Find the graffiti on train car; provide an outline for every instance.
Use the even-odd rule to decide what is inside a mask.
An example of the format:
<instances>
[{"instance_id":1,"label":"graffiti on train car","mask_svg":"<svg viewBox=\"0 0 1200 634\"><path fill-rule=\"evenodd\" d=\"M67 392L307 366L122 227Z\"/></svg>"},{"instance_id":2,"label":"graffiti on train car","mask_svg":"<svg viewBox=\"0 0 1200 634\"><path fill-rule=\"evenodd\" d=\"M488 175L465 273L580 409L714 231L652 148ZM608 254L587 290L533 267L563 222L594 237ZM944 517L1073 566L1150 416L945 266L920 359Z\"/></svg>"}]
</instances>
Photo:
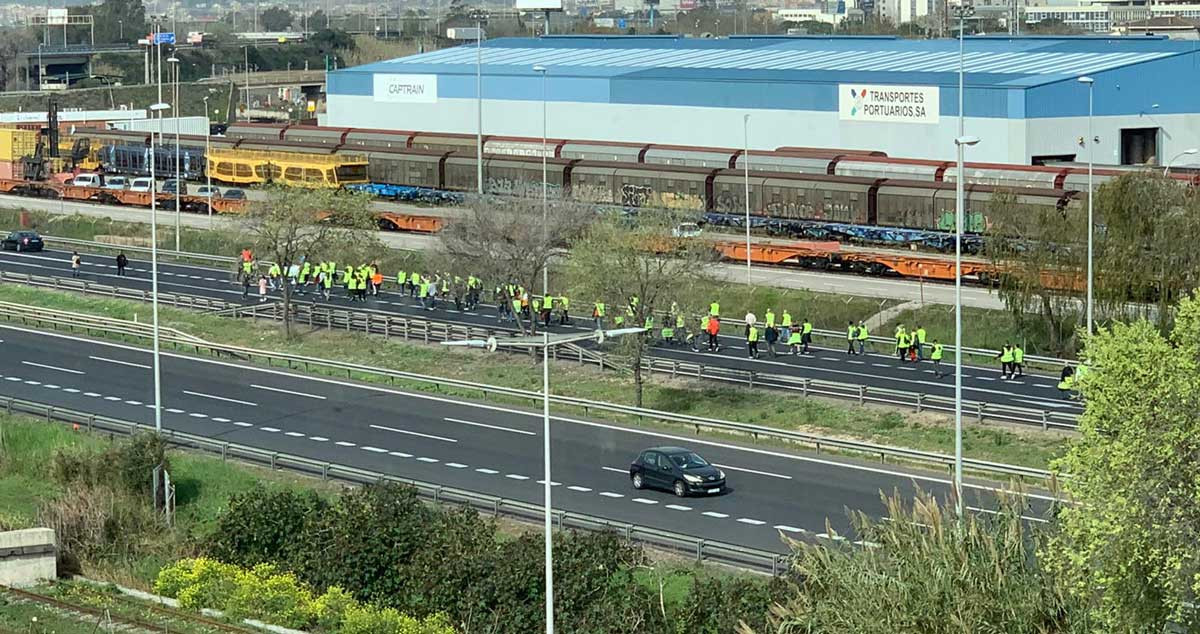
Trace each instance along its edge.
<instances>
[{"instance_id":1,"label":"graffiti on train car","mask_svg":"<svg viewBox=\"0 0 1200 634\"><path fill-rule=\"evenodd\" d=\"M964 231L971 233L983 233L987 225L984 214L976 212L969 212L965 215L964 222ZM944 212L939 217L937 221L937 230L942 231L952 232L956 230L955 221L955 214L952 212Z\"/></svg>"},{"instance_id":2,"label":"graffiti on train car","mask_svg":"<svg viewBox=\"0 0 1200 634\"><path fill-rule=\"evenodd\" d=\"M705 209L705 200L701 195L670 191L658 192L651 186L645 185L624 184L621 188L621 198L620 205L628 207L643 208L663 208L675 210L697 211Z\"/></svg>"},{"instance_id":3,"label":"graffiti on train car","mask_svg":"<svg viewBox=\"0 0 1200 634\"><path fill-rule=\"evenodd\" d=\"M713 196L713 205L714 211L721 213L732 213L744 209L743 197L739 193L728 191L723 191L715 192Z\"/></svg>"},{"instance_id":4,"label":"graffiti on train car","mask_svg":"<svg viewBox=\"0 0 1200 634\"><path fill-rule=\"evenodd\" d=\"M621 205L629 207L642 207L647 206L654 194L654 190L649 186L625 184L621 188Z\"/></svg>"},{"instance_id":5,"label":"graffiti on train car","mask_svg":"<svg viewBox=\"0 0 1200 634\"><path fill-rule=\"evenodd\" d=\"M702 196L692 194L669 192L664 192L658 197L658 201L662 207L673 210L694 211L704 210L706 204Z\"/></svg>"},{"instance_id":6,"label":"graffiti on train car","mask_svg":"<svg viewBox=\"0 0 1200 634\"><path fill-rule=\"evenodd\" d=\"M572 197L578 200L589 203L608 204L615 203L612 190L607 186L595 183L576 182L572 184Z\"/></svg>"},{"instance_id":7,"label":"graffiti on train car","mask_svg":"<svg viewBox=\"0 0 1200 634\"><path fill-rule=\"evenodd\" d=\"M489 177L486 182L486 189L489 194L514 196L515 197L542 197L542 182L535 182L521 179L501 177ZM562 189L560 185L553 183L546 183L546 195L551 198L562 198Z\"/></svg>"}]
</instances>

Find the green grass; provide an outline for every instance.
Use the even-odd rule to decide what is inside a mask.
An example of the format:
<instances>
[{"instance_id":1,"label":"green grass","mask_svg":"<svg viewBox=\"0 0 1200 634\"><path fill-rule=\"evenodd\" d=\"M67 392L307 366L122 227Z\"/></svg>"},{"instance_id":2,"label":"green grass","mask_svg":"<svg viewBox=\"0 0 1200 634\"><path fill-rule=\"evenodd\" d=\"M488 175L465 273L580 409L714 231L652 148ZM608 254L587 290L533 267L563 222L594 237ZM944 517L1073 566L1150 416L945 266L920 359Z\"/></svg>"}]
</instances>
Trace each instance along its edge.
<instances>
[{"instance_id":1,"label":"green grass","mask_svg":"<svg viewBox=\"0 0 1200 634\"><path fill-rule=\"evenodd\" d=\"M644 408L764 425L778 428L946 453L954 451L953 433L945 416L850 405L841 402L787 395L776 391L733 388L695 380L668 380L656 375L645 388ZM303 335L289 340L278 324L234 319L165 308L160 309L160 323L215 342L249 347L528 390L540 390L542 370L525 355L496 354L408 343L351 333L301 329ZM1042 468L1065 451L1067 440L1062 434L1031 429L969 424L963 441L971 458ZM60 310L104 315L119 319L146 318L148 306L133 301L94 298L63 292L2 285L0 300ZM559 360L553 390L558 394L614 403L632 404L634 395L630 377ZM397 382L396 386L425 391L435 390L429 384ZM441 389L440 392L480 399L479 392ZM377 375L355 375L357 380L384 381ZM614 421L641 424L639 420L614 416Z\"/></svg>"},{"instance_id":2,"label":"green grass","mask_svg":"<svg viewBox=\"0 0 1200 634\"><path fill-rule=\"evenodd\" d=\"M1057 357L1067 352L1052 344L1048 333L1042 328L1020 329L1007 311L972 308L964 308L963 317L964 341L966 346L998 350L1005 344L1019 343L1027 355L1052 356ZM910 331L923 324L929 334L929 340L940 338L942 342L952 344L954 335L954 314L952 306L935 305L931 304L917 310L904 310L883 326L877 334L891 334L899 324L905 324ZM980 359L971 359L978 364Z\"/></svg>"},{"instance_id":3,"label":"green grass","mask_svg":"<svg viewBox=\"0 0 1200 634\"><path fill-rule=\"evenodd\" d=\"M134 619L153 626L181 634L219 634L223 631L216 626L198 622L195 615L159 606L155 610L147 603L120 595L115 589L98 587L84 582L59 581L40 585L29 589L32 593L56 599L72 606L101 610L112 617L114 626L121 627L120 618ZM108 620L81 613L62 610L47 605L24 601L13 596L0 593L0 628L12 628L17 631L41 634L93 634L107 631Z\"/></svg>"},{"instance_id":4,"label":"green grass","mask_svg":"<svg viewBox=\"0 0 1200 634\"><path fill-rule=\"evenodd\" d=\"M123 105L131 105L136 108L159 101L155 84L96 88L75 89L54 93L60 109L108 110ZM210 95L209 88L217 89L210 99L213 108L225 112L232 86L228 83L203 83L179 83L179 116L201 116L205 115L203 98ZM20 94L16 95L0 95L0 111L8 112L25 111L46 111L46 96L42 94Z\"/></svg>"}]
</instances>

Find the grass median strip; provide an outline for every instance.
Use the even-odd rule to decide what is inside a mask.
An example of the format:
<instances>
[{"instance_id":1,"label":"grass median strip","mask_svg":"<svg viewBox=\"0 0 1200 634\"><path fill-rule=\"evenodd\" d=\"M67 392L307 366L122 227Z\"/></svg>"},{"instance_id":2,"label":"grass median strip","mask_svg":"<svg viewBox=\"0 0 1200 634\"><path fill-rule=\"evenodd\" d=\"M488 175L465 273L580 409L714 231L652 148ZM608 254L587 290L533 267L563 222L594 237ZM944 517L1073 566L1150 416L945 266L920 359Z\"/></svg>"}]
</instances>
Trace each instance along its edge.
<instances>
[{"instance_id":1,"label":"grass median strip","mask_svg":"<svg viewBox=\"0 0 1200 634\"><path fill-rule=\"evenodd\" d=\"M775 392L723 386L706 381L683 379L668 380L656 375L646 388L644 406L650 409L727 420L842 438L944 453L953 452L953 435L945 415L899 411L881 407L862 407ZM215 316L162 307L159 323L214 342L532 391L541 389L541 368L524 355L491 354L403 342L359 334L318 330L287 340L279 324ZM1065 450L1068 437L1059 433L989 424L968 426L963 442L967 456L977 459L1040 468ZM0 300L38 307L125 319L146 321L149 307L134 301L93 298L65 292L0 285ZM568 361L555 362L553 391L560 395L621 404L632 404L632 385L626 377ZM373 382L386 382L411 390L430 391L478 399L480 391L436 387L422 382L389 381L377 374L336 372L337 377ZM491 395L487 399L525 406L529 401ZM632 417L610 416L618 422L649 425ZM334 376L335 371L313 368L308 371ZM680 426L656 426L677 431Z\"/></svg>"}]
</instances>

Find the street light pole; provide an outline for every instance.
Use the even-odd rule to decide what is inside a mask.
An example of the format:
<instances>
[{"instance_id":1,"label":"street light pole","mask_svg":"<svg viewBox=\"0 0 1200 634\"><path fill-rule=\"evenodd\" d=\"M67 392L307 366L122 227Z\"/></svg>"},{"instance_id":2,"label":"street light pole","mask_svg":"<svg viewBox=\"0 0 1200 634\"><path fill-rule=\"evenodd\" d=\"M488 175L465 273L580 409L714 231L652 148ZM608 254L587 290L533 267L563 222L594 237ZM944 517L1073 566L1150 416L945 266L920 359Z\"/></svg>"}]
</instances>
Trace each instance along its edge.
<instances>
[{"instance_id":1,"label":"street light pole","mask_svg":"<svg viewBox=\"0 0 1200 634\"><path fill-rule=\"evenodd\" d=\"M476 20L477 27L476 36L476 78L477 100L477 136L476 140L477 160L477 192L481 197L484 193L483 175L482 108L482 59L481 44L483 35L482 26L486 17L485 13L477 11L472 13L472 17Z\"/></svg>"},{"instance_id":2,"label":"street light pole","mask_svg":"<svg viewBox=\"0 0 1200 634\"><path fill-rule=\"evenodd\" d=\"M150 134L150 152L151 210L151 262L152 284L151 293L152 315L152 361L155 431L160 434L162 430L161 367L160 350L158 296L157 202L157 188L155 166L156 153L153 134ZM161 122L161 112L170 108L168 104L160 102L149 107L152 113L158 113Z\"/></svg>"},{"instance_id":3,"label":"street light pole","mask_svg":"<svg viewBox=\"0 0 1200 634\"><path fill-rule=\"evenodd\" d=\"M955 264L955 455L954 492L956 515L961 521L964 512L963 495L963 438L962 415L962 265L961 257L965 210L964 195L964 169L963 158L965 145L973 145L979 142L978 137L968 137L964 135L965 120L964 111L965 62L964 49L965 18L974 13L974 6L964 4L953 8L959 21L958 116L958 135L955 139L957 153L956 203Z\"/></svg>"},{"instance_id":4,"label":"street light pole","mask_svg":"<svg viewBox=\"0 0 1200 634\"><path fill-rule=\"evenodd\" d=\"M1095 138L1093 134L1093 98L1094 78L1084 76L1077 80L1088 87L1088 135L1086 141L1088 152L1088 200L1087 223L1087 268L1086 291L1086 328L1089 335L1093 333L1093 228L1094 223L1093 214L1093 201L1094 195L1093 172L1094 150Z\"/></svg>"},{"instance_id":5,"label":"street light pole","mask_svg":"<svg viewBox=\"0 0 1200 634\"><path fill-rule=\"evenodd\" d=\"M747 285L752 284L751 236L751 223L750 188L749 180L750 158L748 142L748 126L750 118L750 114L744 114L743 119L744 152L743 156L744 176L745 214L746 267Z\"/></svg>"},{"instance_id":6,"label":"street light pole","mask_svg":"<svg viewBox=\"0 0 1200 634\"><path fill-rule=\"evenodd\" d=\"M182 110L179 106L178 98L180 62L178 58L173 55L167 61L172 65L173 77L173 97L172 106L174 110L175 118L175 209L176 213L175 224L175 248L177 252L181 251L181 195L183 185L181 181L180 125L180 114Z\"/></svg>"},{"instance_id":7,"label":"street light pole","mask_svg":"<svg viewBox=\"0 0 1200 634\"><path fill-rule=\"evenodd\" d=\"M542 84L542 200L543 222L542 226L543 238L542 248L548 248L548 214L547 171L547 68L537 64L532 69L541 75ZM543 269L543 298L547 297L549 293L548 288L548 264Z\"/></svg>"},{"instance_id":8,"label":"street light pole","mask_svg":"<svg viewBox=\"0 0 1200 634\"><path fill-rule=\"evenodd\" d=\"M245 98L246 120L248 123L250 120L250 73L248 59L248 51L249 45L243 46L244 52L244 59L245 91Z\"/></svg>"},{"instance_id":9,"label":"street light pole","mask_svg":"<svg viewBox=\"0 0 1200 634\"><path fill-rule=\"evenodd\" d=\"M1171 158L1166 164L1163 174L1164 177L1169 176L1169 170L1175 161L1183 156L1197 154L1200 150L1193 148L1189 148Z\"/></svg>"},{"instance_id":10,"label":"street light pole","mask_svg":"<svg viewBox=\"0 0 1200 634\"><path fill-rule=\"evenodd\" d=\"M205 120L206 124L205 133L205 156L204 167L206 178L207 208L210 230L212 227L212 214L213 210L212 201L211 171L209 165L211 126L209 119L210 112L208 103L210 97L206 96L202 98L205 108Z\"/></svg>"}]
</instances>

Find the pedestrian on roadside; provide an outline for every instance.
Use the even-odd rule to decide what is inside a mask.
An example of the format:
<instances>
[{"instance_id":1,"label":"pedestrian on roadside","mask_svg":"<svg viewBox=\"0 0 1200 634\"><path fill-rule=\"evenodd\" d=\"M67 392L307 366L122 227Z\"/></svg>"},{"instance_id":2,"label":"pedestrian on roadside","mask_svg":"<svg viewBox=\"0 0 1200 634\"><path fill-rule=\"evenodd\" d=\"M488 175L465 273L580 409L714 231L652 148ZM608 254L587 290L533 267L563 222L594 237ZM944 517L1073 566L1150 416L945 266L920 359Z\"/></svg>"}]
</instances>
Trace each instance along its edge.
<instances>
[{"instance_id":1,"label":"pedestrian on roadside","mask_svg":"<svg viewBox=\"0 0 1200 634\"><path fill-rule=\"evenodd\" d=\"M710 315L706 331L708 335L708 350L711 352L718 352L720 348L718 340L718 336L720 328L720 321L718 316L714 315Z\"/></svg>"},{"instance_id":2,"label":"pedestrian on roadside","mask_svg":"<svg viewBox=\"0 0 1200 634\"><path fill-rule=\"evenodd\" d=\"M791 331L793 324L792 317L789 311L785 308L782 312L781 321L781 325L780 340L786 344L790 337Z\"/></svg>"},{"instance_id":3,"label":"pedestrian on roadside","mask_svg":"<svg viewBox=\"0 0 1200 634\"><path fill-rule=\"evenodd\" d=\"M748 336L751 328L757 323L757 319L756 315L752 312L748 312L745 316L744 320L745 324L745 334Z\"/></svg>"},{"instance_id":4,"label":"pedestrian on roadside","mask_svg":"<svg viewBox=\"0 0 1200 634\"><path fill-rule=\"evenodd\" d=\"M788 339L786 343L790 349L792 355L796 355L800 354L800 350L803 342L803 337L802 332L798 329L791 331Z\"/></svg>"},{"instance_id":5,"label":"pedestrian on roadside","mask_svg":"<svg viewBox=\"0 0 1200 634\"><path fill-rule=\"evenodd\" d=\"M772 327L766 327L764 333L766 343L766 347L769 357L774 358L776 357L775 345L778 339L778 332L776 328Z\"/></svg>"},{"instance_id":6,"label":"pedestrian on roadside","mask_svg":"<svg viewBox=\"0 0 1200 634\"><path fill-rule=\"evenodd\" d=\"M910 344L909 336L902 325L896 330L895 341L896 353L901 363L905 363L905 357Z\"/></svg>"},{"instance_id":7,"label":"pedestrian on roadside","mask_svg":"<svg viewBox=\"0 0 1200 634\"><path fill-rule=\"evenodd\" d=\"M1012 349L1013 355L1012 369L1016 376L1023 377L1023 369L1024 351L1018 344L1014 344Z\"/></svg>"},{"instance_id":8,"label":"pedestrian on roadside","mask_svg":"<svg viewBox=\"0 0 1200 634\"><path fill-rule=\"evenodd\" d=\"M81 258L77 251L73 251L71 259L72 277L79 277L81 265Z\"/></svg>"},{"instance_id":9,"label":"pedestrian on roadside","mask_svg":"<svg viewBox=\"0 0 1200 634\"><path fill-rule=\"evenodd\" d=\"M932 352L930 358L934 366L935 377L940 378L943 376L940 369L941 361L943 357L943 345L935 338L932 343Z\"/></svg>"},{"instance_id":10,"label":"pedestrian on roadside","mask_svg":"<svg viewBox=\"0 0 1200 634\"><path fill-rule=\"evenodd\" d=\"M923 361L924 349L927 334L925 329L919 323L914 334L913 346L915 347L916 357L915 361Z\"/></svg>"},{"instance_id":11,"label":"pedestrian on roadside","mask_svg":"<svg viewBox=\"0 0 1200 634\"><path fill-rule=\"evenodd\" d=\"M847 342L848 344L847 355L855 355L855 345L857 338L858 331L852 320L848 321L847 332Z\"/></svg>"},{"instance_id":12,"label":"pedestrian on roadside","mask_svg":"<svg viewBox=\"0 0 1200 634\"><path fill-rule=\"evenodd\" d=\"M243 291L242 298L247 300L253 280L250 275L244 275L241 277L243 286Z\"/></svg>"},{"instance_id":13,"label":"pedestrian on roadside","mask_svg":"<svg viewBox=\"0 0 1200 634\"><path fill-rule=\"evenodd\" d=\"M863 320L858 321L857 333L858 355L863 356L865 355L865 344L869 339L869 332Z\"/></svg>"},{"instance_id":14,"label":"pedestrian on roadside","mask_svg":"<svg viewBox=\"0 0 1200 634\"><path fill-rule=\"evenodd\" d=\"M116 263L118 277L127 275L125 271L128 264L128 260L126 256L122 250L116 257Z\"/></svg>"},{"instance_id":15,"label":"pedestrian on roadside","mask_svg":"<svg viewBox=\"0 0 1200 634\"><path fill-rule=\"evenodd\" d=\"M1006 380L1009 379L1012 373L1012 366L1013 356L1012 347L1007 343L1005 343L997 357L1001 361L1002 371L1002 380Z\"/></svg>"},{"instance_id":16,"label":"pedestrian on roadside","mask_svg":"<svg viewBox=\"0 0 1200 634\"><path fill-rule=\"evenodd\" d=\"M267 300L268 283L265 275L260 275L258 282L258 287L260 299L260 303L265 303Z\"/></svg>"},{"instance_id":17,"label":"pedestrian on roadside","mask_svg":"<svg viewBox=\"0 0 1200 634\"><path fill-rule=\"evenodd\" d=\"M802 323L802 327L801 331L803 348L802 349L802 354L810 354L810 347L812 340L813 325L809 319L805 318Z\"/></svg>"},{"instance_id":18,"label":"pedestrian on roadside","mask_svg":"<svg viewBox=\"0 0 1200 634\"><path fill-rule=\"evenodd\" d=\"M753 325L747 325L747 344L748 356L753 359L757 359L759 355L758 347L758 343L760 336L760 332L758 327Z\"/></svg>"}]
</instances>

